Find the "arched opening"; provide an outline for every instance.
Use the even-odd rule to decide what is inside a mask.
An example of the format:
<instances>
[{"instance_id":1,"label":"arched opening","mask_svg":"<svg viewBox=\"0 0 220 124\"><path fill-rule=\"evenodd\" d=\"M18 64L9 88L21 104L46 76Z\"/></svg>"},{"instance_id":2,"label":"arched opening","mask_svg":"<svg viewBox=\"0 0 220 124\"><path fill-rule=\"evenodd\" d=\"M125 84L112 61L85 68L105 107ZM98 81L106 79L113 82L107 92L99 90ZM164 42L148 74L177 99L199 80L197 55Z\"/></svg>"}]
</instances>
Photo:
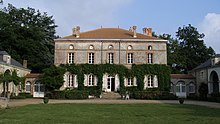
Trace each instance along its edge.
<instances>
[{"instance_id":1,"label":"arched opening","mask_svg":"<svg viewBox=\"0 0 220 124\"><path fill-rule=\"evenodd\" d=\"M34 85L34 95L32 96L37 97L44 97L44 93L45 89L44 85L42 84L40 80L37 80Z\"/></svg>"},{"instance_id":2,"label":"arched opening","mask_svg":"<svg viewBox=\"0 0 220 124\"><path fill-rule=\"evenodd\" d=\"M25 85L25 89L26 93L30 93L31 91L31 82L29 81L27 81Z\"/></svg>"},{"instance_id":3,"label":"arched opening","mask_svg":"<svg viewBox=\"0 0 220 124\"><path fill-rule=\"evenodd\" d=\"M217 71L212 71L210 75L210 80L213 85L212 84L213 88L213 93L218 93L219 91L219 78L217 73L215 72Z\"/></svg>"},{"instance_id":4,"label":"arched opening","mask_svg":"<svg viewBox=\"0 0 220 124\"><path fill-rule=\"evenodd\" d=\"M184 81L178 81L175 87L176 95L176 96L180 97L184 97L185 99L186 95L186 85Z\"/></svg>"}]
</instances>

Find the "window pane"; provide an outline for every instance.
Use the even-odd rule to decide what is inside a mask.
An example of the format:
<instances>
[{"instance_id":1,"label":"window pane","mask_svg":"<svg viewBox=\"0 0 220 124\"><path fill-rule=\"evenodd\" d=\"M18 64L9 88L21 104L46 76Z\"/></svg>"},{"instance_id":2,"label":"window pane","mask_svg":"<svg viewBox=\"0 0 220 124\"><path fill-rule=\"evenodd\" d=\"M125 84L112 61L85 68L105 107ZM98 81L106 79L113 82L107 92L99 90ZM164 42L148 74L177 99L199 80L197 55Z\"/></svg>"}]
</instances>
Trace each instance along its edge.
<instances>
[{"instance_id":1,"label":"window pane","mask_svg":"<svg viewBox=\"0 0 220 124\"><path fill-rule=\"evenodd\" d=\"M133 62L133 53L128 53L127 58L128 59L127 62L128 64L132 64Z\"/></svg>"},{"instance_id":2,"label":"window pane","mask_svg":"<svg viewBox=\"0 0 220 124\"><path fill-rule=\"evenodd\" d=\"M68 63L70 64L74 63L74 53L68 53Z\"/></svg>"},{"instance_id":3,"label":"window pane","mask_svg":"<svg viewBox=\"0 0 220 124\"><path fill-rule=\"evenodd\" d=\"M176 92L180 92L180 86L178 84L176 87Z\"/></svg>"}]
</instances>

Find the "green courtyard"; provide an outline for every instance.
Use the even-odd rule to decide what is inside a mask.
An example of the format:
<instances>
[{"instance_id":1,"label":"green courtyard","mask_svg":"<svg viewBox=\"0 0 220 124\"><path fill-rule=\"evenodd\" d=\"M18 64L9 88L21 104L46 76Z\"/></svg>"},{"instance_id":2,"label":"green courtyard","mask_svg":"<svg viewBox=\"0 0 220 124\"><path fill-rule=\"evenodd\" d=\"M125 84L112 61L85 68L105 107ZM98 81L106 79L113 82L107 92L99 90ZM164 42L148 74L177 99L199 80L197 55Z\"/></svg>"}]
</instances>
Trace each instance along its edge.
<instances>
[{"instance_id":1,"label":"green courtyard","mask_svg":"<svg viewBox=\"0 0 220 124\"><path fill-rule=\"evenodd\" d=\"M29 105L21 107L12 108L6 109L0 109L0 123L2 124L6 123L11 124L21 124L28 123L26 124L45 123L54 123L73 124L73 123L77 124L81 123L98 124L144 124L148 123L149 124L153 124L151 123L158 124L165 123L169 124L173 123L180 124L191 124L189 123L198 124L216 124L220 123L220 109L216 109L199 106L192 105L168 104L40 104L36 105Z\"/></svg>"}]
</instances>

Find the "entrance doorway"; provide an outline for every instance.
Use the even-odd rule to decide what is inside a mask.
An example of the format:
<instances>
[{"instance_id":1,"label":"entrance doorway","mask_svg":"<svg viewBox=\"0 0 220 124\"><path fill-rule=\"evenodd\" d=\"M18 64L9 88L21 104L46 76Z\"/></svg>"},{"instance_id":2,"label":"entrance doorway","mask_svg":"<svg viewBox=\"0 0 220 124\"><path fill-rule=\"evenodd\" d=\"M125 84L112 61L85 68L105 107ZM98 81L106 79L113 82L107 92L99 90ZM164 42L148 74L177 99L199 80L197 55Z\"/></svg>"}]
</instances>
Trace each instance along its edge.
<instances>
[{"instance_id":1,"label":"entrance doorway","mask_svg":"<svg viewBox=\"0 0 220 124\"><path fill-rule=\"evenodd\" d=\"M219 78L217 73L215 72L217 71L212 71L210 77L210 79L213 84L213 93L219 93Z\"/></svg>"},{"instance_id":2,"label":"entrance doorway","mask_svg":"<svg viewBox=\"0 0 220 124\"><path fill-rule=\"evenodd\" d=\"M108 76L107 79L107 92L115 91L115 77L111 76Z\"/></svg>"},{"instance_id":3,"label":"entrance doorway","mask_svg":"<svg viewBox=\"0 0 220 124\"><path fill-rule=\"evenodd\" d=\"M40 81L36 81L34 85L34 90L33 97L44 97L44 93L45 89L43 83L42 85Z\"/></svg>"}]
</instances>

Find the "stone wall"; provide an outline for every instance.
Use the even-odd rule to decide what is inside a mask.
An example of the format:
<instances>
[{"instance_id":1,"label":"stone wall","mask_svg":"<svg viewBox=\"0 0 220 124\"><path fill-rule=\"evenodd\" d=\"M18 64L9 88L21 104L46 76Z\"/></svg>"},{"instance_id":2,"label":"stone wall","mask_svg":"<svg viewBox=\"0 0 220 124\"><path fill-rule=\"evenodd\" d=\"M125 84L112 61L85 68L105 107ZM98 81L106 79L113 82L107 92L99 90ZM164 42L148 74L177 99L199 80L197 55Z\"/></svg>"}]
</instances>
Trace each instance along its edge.
<instances>
[{"instance_id":1,"label":"stone wall","mask_svg":"<svg viewBox=\"0 0 220 124\"><path fill-rule=\"evenodd\" d=\"M6 98L0 97L0 109L3 108L7 108L8 106L8 99Z\"/></svg>"},{"instance_id":2,"label":"stone wall","mask_svg":"<svg viewBox=\"0 0 220 124\"><path fill-rule=\"evenodd\" d=\"M153 64L167 64L166 42L155 41L150 42L146 41L77 41L73 40L75 41L56 41L55 44L55 55L54 64L57 65L63 64L67 64L68 60L68 53L73 51L74 55L74 63L77 64L83 64L88 63L88 53L91 52L95 53L94 57L94 64L104 64L108 62L108 53L113 53L114 55L114 64L116 64L131 65L127 63L127 53L133 53L133 63L136 64L147 64L147 54L149 53L153 53ZM148 50L148 45L152 45L152 50ZM74 46L74 49L69 49L70 44ZM89 49L90 44L94 46L94 49ZM132 46L132 50L128 50L128 46ZM111 44L113 47L112 49L108 49Z\"/></svg>"}]
</instances>

